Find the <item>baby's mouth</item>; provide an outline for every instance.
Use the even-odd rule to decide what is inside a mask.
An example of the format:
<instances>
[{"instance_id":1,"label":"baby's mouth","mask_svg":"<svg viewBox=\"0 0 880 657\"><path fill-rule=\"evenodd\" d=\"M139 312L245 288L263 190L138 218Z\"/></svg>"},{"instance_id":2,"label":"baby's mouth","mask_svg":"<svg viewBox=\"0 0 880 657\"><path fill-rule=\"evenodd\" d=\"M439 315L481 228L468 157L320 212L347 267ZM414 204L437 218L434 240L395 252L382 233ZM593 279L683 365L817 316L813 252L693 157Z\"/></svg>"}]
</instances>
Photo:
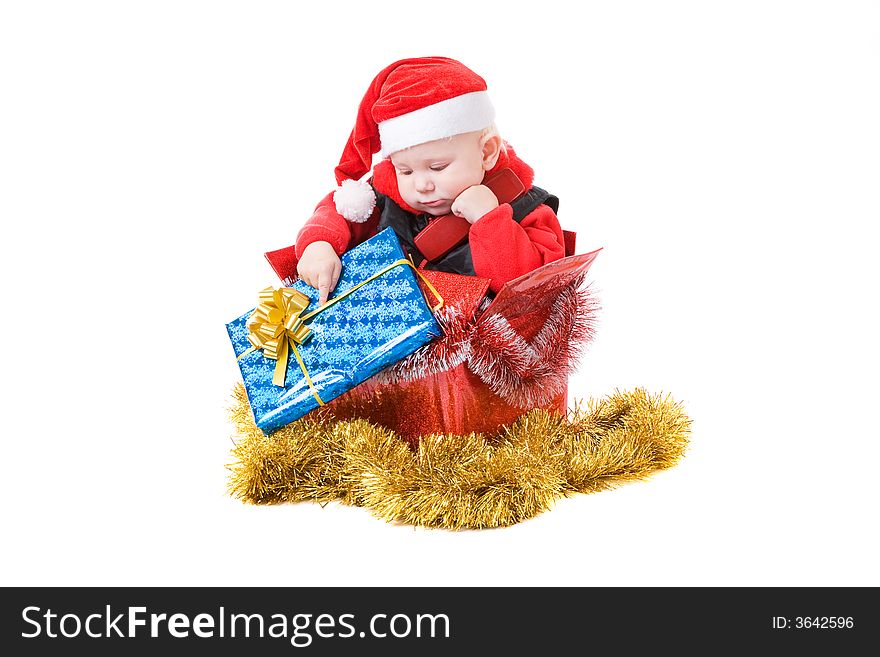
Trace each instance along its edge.
<instances>
[{"instance_id":1,"label":"baby's mouth","mask_svg":"<svg viewBox=\"0 0 880 657\"><path fill-rule=\"evenodd\" d=\"M437 207L444 204L446 200L441 199L428 202L421 202L422 205L428 207Z\"/></svg>"}]
</instances>

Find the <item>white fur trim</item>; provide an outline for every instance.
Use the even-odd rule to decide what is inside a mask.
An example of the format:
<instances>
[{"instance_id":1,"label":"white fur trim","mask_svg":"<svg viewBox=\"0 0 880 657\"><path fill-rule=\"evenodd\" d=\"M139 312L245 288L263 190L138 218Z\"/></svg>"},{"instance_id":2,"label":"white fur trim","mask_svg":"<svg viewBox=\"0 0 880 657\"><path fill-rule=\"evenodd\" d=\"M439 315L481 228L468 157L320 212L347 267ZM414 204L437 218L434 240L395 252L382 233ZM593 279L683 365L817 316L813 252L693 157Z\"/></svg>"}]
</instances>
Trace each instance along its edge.
<instances>
[{"instance_id":1,"label":"white fur trim","mask_svg":"<svg viewBox=\"0 0 880 657\"><path fill-rule=\"evenodd\" d=\"M460 134L484 129L493 123L496 114L486 90L461 95L382 122L378 124L382 148L381 157L387 157L393 153L408 147L435 140Z\"/></svg>"},{"instance_id":2,"label":"white fur trim","mask_svg":"<svg viewBox=\"0 0 880 657\"><path fill-rule=\"evenodd\" d=\"M376 197L369 183L352 180L344 180L334 193L334 202L338 213L350 221L360 223L367 221L372 214L376 204Z\"/></svg>"}]
</instances>

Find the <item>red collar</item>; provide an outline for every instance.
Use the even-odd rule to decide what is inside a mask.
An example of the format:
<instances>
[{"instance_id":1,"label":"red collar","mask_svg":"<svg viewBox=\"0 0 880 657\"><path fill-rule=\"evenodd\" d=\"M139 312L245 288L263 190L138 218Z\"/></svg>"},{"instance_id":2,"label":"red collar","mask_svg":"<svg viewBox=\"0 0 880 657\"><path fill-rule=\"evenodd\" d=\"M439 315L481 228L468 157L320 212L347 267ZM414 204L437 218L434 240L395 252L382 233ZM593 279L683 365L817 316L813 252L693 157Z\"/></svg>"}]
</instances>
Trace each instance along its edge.
<instances>
[{"instance_id":1,"label":"red collar","mask_svg":"<svg viewBox=\"0 0 880 657\"><path fill-rule=\"evenodd\" d=\"M395 171L390 159L384 159L373 168L372 185L378 192L392 199L405 211L415 214L420 214L404 202L399 193ZM527 190L533 186L534 172L532 168L518 157L512 147L505 142L506 152L501 153L496 164L486 175L493 173L501 168L510 167L522 182Z\"/></svg>"}]
</instances>

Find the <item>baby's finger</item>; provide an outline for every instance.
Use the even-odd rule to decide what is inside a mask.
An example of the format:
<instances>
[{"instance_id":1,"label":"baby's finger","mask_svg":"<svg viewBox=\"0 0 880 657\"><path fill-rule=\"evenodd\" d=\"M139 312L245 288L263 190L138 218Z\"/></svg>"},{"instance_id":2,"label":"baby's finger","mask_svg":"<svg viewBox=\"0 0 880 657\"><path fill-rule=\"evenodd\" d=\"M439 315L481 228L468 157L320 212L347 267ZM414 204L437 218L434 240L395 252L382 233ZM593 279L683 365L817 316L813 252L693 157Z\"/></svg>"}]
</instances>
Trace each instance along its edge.
<instances>
[{"instance_id":1,"label":"baby's finger","mask_svg":"<svg viewBox=\"0 0 880 657\"><path fill-rule=\"evenodd\" d=\"M318 273L317 286L316 286L319 292L319 306L324 304L329 296L329 292L331 288L330 283L330 275L327 273Z\"/></svg>"}]
</instances>

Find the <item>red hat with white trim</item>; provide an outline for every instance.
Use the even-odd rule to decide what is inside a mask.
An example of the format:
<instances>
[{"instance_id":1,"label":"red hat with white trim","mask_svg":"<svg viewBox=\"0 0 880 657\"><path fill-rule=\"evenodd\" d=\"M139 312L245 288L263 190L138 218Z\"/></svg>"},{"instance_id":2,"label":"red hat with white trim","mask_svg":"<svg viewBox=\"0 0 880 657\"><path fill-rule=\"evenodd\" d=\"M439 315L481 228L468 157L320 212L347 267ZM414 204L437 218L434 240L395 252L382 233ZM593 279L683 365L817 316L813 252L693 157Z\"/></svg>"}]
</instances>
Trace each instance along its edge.
<instances>
[{"instance_id":1,"label":"red hat with white trim","mask_svg":"<svg viewBox=\"0 0 880 657\"><path fill-rule=\"evenodd\" d=\"M489 127L494 122L495 112L488 96L486 81L458 61L443 57L425 57L399 60L382 70L374 79L360 104L357 119L335 172L339 187L334 195L336 210L350 221L361 222L368 220L375 206L375 196L369 184L359 180L372 169L372 154L379 152L383 158L411 146Z\"/></svg>"}]
</instances>

